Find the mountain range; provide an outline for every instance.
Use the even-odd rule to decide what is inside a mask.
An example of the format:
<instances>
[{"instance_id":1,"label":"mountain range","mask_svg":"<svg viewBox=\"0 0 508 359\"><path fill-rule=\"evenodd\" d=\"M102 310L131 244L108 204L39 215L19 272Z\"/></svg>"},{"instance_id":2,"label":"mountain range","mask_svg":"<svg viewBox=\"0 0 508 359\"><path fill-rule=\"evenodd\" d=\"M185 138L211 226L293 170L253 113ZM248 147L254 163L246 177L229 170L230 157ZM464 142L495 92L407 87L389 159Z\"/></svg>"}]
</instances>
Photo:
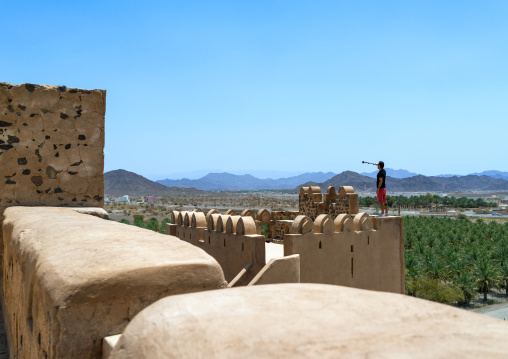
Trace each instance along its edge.
<instances>
[{"instance_id":1,"label":"mountain range","mask_svg":"<svg viewBox=\"0 0 508 359\"><path fill-rule=\"evenodd\" d=\"M126 195L143 196L147 195L162 196L173 196L185 194L195 194L204 192L193 188L183 190L181 187L168 187L148 179L135 173L121 169L118 170L111 171L104 173L105 191L106 196L119 196Z\"/></svg>"},{"instance_id":2,"label":"mountain range","mask_svg":"<svg viewBox=\"0 0 508 359\"><path fill-rule=\"evenodd\" d=\"M415 173L402 169L397 170L388 168L385 169L387 176L389 176L395 178L405 178L415 176L419 174ZM367 173L363 172L362 175L367 176L372 178L376 178L378 171L379 170L375 170L375 171Z\"/></svg>"},{"instance_id":3,"label":"mountain range","mask_svg":"<svg viewBox=\"0 0 508 359\"><path fill-rule=\"evenodd\" d=\"M508 172L504 172L495 170L491 170L487 171L484 171L480 173L473 173L470 175L485 175L494 178L503 179L508 180Z\"/></svg>"},{"instance_id":4,"label":"mountain range","mask_svg":"<svg viewBox=\"0 0 508 359\"><path fill-rule=\"evenodd\" d=\"M447 177L429 176L418 175L401 179L388 176L386 181L389 192L444 192L467 191L487 191L508 190L508 181L500 178L494 178L484 175L474 175ZM345 171L322 183L309 182L301 186L318 185L324 190L329 186L333 186L336 188L346 185L353 186L356 192L368 191L373 192L376 188L376 181L369 177L350 171Z\"/></svg>"},{"instance_id":5,"label":"mountain range","mask_svg":"<svg viewBox=\"0 0 508 359\"><path fill-rule=\"evenodd\" d=\"M420 174L412 172L402 169L397 170L386 168L387 176L394 178L399 178L399 179L411 177L419 175ZM508 180L508 172L504 172L495 170L490 170L477 173L472 173L468 175L482 176L485 175L494 178L503 179ZM378 172L376 169L375 171L367 173L365 172L361 173L361 174L375 179ZM463 177L463 176L455 174L441 174L433 177Z\"/></svg>"},{"instance_id":6,"label":"mountain range","mask_svg":"<svg viewBox=\"0 0 508 359\"><path fill-rule=\"evenodd\" d=\"M339 187L345 185L353 186L356 192L375 191L375 180L371 177L351 171L345 171L336 175L330 172L326 173L320 172L308 173L297 176L279 179L260 179L250 175L235 175L227 173L211 173L197 180L184 179L180 180L164 180L155 182L135 173L124 170L113 170L105 173L105 192L107 196L133 195L175 196L185 194L197 194L206 191L223 191L275 189L292 189L312 185L319 186L325 190L329 186ZM449 192L479 190L488 191L508 190L508 181L502 178L496 178L485 175L473 175L445 177L416 175L404 178L387 177L388 192ZM496 175L508 174L507 172L489 171Z\"/></svg>"},{"instance_id":7,"label":"mountain range","mask_svg":"<svg viewBox=\"0 0 508 359\"><path fill-rule=\"evenodd\" d=\"M168 179L156 181L156 182L166 186L175 187L183 187L188 188L193 187L208 191L233 191L237 190L290 189L294 188L308 181L323 182L331 178L337 174L330 172L325 173L321 172L314 172L312 173L305 173L297 176L275 179L268 178L264 179L260 179L248 174L244 175L236 175L228 173L210 173L203 177L195 180L189 179L172 180Z\"/></svg>"}]
</instances>

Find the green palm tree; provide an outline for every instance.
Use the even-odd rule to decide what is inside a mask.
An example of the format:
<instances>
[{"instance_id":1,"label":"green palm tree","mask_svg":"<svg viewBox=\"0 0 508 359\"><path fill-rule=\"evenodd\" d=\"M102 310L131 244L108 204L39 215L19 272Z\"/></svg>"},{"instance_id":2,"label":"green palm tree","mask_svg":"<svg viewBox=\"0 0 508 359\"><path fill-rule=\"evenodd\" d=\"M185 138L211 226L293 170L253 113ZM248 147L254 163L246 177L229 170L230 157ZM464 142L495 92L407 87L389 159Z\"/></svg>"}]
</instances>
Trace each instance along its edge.
<instances>
[{"instance_id":1,"label":"green palm tree","mask_svg":"<svg viewBox=\"0 0 508 359\"><path fill-rule=\"evenodd\" d=\"M465 264L464 260L457 256L448 259L446 266L447 267L447 271L450 277L455 277L460 276L461 273L465 272Z\"/></svg>"},{"instance_id":2,"label":"green palm tree","mask_svg":"<svg viewBox=\"0 0 508 359\"><path fill-rule=\"evenodd\" d=\"M500 273L502 281L504 282L505 288L506 297L508 297L508 263L505 262L501 267L500 269Z\"/></svg>"},{"instance_id":3,"label":"green palm tree","mask_svg":"<svg viewBox=\"0 0 508 359\"><path fill-rule=\"evenodd\" d=\"M495 266L493 261L487 256L483 256L474 264L474 274L476 283L479 285L480 290L482 290L484 294L484 301L487 301L487 294L490 288L494 286L498 286L501 281L501 277L499 269Z\"/></svg>"},{"instance_id":4,"label":"green palm tree","mask_svg":"<svg viewBox=\"0 0 508 359\"><path fill-rule=\"evenodd\" d=\"M431 279L438 280L442 280L446 278L448 274L447 268L441 260L437 258L434 258L434 259L430 261L426 264L426 268L425 268L427 276Z\"/></svg>"},{"instance_id":5,"label":"green palm tree","mask_svg":"<svg viewBox=\"0 0 508 359\"><path fill-rule=\"evenodd\" d=\"M421 275L420 258L412 253L408 251L406 251L405 256L405 264L407 271L407 275L413 278L415 278Z\"/></svg>"},{"instance_id":6,"label":"green palm tree","mask_svg":"<svg viewBox=\"0 0 508 359\"><path fill-rule=\"evenodd\" d=\"M504 239L499 242L497 247L495 251L495 258L503 265L508 262L508 240Z\"/></svg>"},{"instance_id":7,"label":"green palm tree","mask_svg":"<svg viewBox=\"0 0 508 359\"><path fill-rule=\"evenodd\" d=\"M462 272L455 278L454 283L455 284L461 289L464 296L464 304L469 305L471 300L473 297L475 293L475 288L474 281L472 277L469 273L466 272Z\"/></svg>"}]
</instances>

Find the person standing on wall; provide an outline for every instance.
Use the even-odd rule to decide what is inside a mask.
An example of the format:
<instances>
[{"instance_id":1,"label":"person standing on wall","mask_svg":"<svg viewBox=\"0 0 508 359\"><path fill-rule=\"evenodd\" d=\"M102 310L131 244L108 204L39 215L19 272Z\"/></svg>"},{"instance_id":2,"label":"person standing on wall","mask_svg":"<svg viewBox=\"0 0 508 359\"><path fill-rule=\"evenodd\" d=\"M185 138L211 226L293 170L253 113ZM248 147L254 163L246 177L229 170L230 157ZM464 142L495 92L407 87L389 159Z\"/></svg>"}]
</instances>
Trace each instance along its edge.
<instances>
[{"instance_id":1,"label":"person standing on wall","mask_svg":"<svg viewBox=\"0 0 508 359\"><path fill-rule=\"evenodd\" d=\"M388 216L388 208L386 196L386 172L384 169L384 161L378 161L377 166L379 171L377 175L376 188L377 200L380 204L381 209L381 213L378 217Z\"/></svg>"}]
</instances>

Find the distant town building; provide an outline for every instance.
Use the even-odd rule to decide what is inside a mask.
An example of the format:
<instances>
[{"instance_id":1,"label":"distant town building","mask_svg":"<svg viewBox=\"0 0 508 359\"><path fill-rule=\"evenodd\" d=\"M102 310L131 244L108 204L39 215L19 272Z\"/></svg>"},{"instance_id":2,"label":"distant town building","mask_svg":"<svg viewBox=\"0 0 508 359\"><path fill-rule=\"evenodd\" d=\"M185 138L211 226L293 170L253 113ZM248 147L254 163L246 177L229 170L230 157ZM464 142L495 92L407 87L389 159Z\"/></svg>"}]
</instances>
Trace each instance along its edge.
<instances>
[{"instance_id":1,"label":"distant town building","mask_svg":"<svg viewBox=\"0 0 508 359\"><path fill-rule=\"evenodd\" d=\"M119 198L118 202L123 203L130 203L129 196L127 195L126 195L119 197Z\"/></svg>"},{"instance_id":2,"label":"distant town building","mask_svg":"<svg viewBox=\"0 0 508 359\"><path fill-rule=\"evenodd\" d=\"M144 199L145 203L154 203L156 202L156 198L152 196L146 196Z\"/></svg>"}]
</instances>

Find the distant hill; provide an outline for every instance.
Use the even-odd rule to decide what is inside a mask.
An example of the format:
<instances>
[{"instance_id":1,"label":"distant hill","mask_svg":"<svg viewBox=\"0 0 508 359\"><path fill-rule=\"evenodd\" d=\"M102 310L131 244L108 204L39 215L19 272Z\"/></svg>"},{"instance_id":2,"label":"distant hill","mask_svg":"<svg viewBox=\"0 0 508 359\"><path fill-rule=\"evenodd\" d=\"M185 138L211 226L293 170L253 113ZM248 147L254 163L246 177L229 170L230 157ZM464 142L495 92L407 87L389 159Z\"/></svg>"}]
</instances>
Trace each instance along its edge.
<instances>
[{"instance_id":1,"label":"distant hill","mask_svg":"<svg viewBox=\"0 0 508 359\"><path fill-rule=\"evenodd\" d=\"M289 189L294 188L302 183L310 181L319 182L324 182L336 174L331 172L325 173L319 171L314 173L306 173L296 176L284 178L274 179L269 178L265 179L260 179L248 174L244 175L236 175L228 173L210 173L203 177L196 180L186 179L174 180L168 179L156 181L158 183L166 186L175 187L194 187L201 190L212 191L220 190L225 191L252 190L275 189Z\"/></svg>"},{"instance_id":2,"label":"distant hill","mask_svg":"<svg viewBox=\"0 0 508 359\"><path fill-rule=\"evenodd\" d=\"M329 172L314 172L310 173L306 173L296 176L285 178L278 179L280 186L284 186L286 188L293 188L299 184L303 182L312 181L319 182L317 183L323 182L335 176L337 173Z\"/></svg>"},{"instance_id":3,"label":"distant hill","mask_svg":"<svg viewBox=\"0 0 508 359\"><path fill-rule=\"evenodd\" d=\"M150 180L138 174L121 169L107 172L104 174L105 188L105 195L110 196L135 195L140 196L148 195L161 196L168 196L182 194L182 188L171 188ZM185 194L193 194L203 192L192 188L185 188Z\"/></svg>"},{"instance_id":4,"label":"distant hill","mask_svg":"<svg viewBox=\"0 0 508 359\"><path fill-rule=\"evenodd\" d=\"M388 168L384 169L386 170L387 176L394 178L403 178L412 177L418 175L417 173L410 172L406 170L402 169L397 170ZM365 172L360 174L373 178L376 178L378 171L379 170L375 170L375 171L367 173Z\"/></svg>"},{"instance_id":5,"label":"distant hill","mask_svg":"<svg viewBox=\"0 0 508 359\"><path fill-rule=\"evenodd\" d=\"M387 176L400 179L405 178L413 177L419 175L419 174L408 171L403 169L397 170L386 168ZM483 176L483 175L498 179L508 180L508 172L499 171L495 170L490 170L477 173L472 173L468 175L477 176ZM372 178L376 178L378 171L376 170L372 172L364 172L360 174L367 176ZM460 175L454 174L441 174L433 177L444 177L448 178L455 177L465 177Z\"/></svg>"},{"instance_id":6,"label":"distant hill","mask_svg":"<svg viewBox=\"0 0 508 359\"><path fill-rule=\"evenodd\" d=\"M479 176L484 176L482 175L488 176L494 178L508 180L508 172L499 171L495 170L489 170L481 172L468 174L470 175ZM461 177L460 175L452 174L441 174L436 176L437 177L455 177L453 176Z\"/></svg>"},{"instance_id":7,"label":"distant hill","mask_svg":"<svg viewBox=\"0 0 508 359\"><path fill-rule=\"evenodd\" d=\"M352 186L355 188L355 192L362 191L373 191L375 188L375 179L360 174L352 171L344 171L319 185L325 190L329 186L333 186L337 189L342 186Z\"/></svg>"},{"instance_id":8,"label":"distant hill","mask_svg":"<svg viewBox=\"0 0 508 359\"><path fill-rule=\"evenodd\" d=\"M480 175L478 176L485 175L494 178L508 180L508 172L504 172L495 170L487 170L489 171L484 171L480 173L473 173L470 175Z\"/></svg>"},{"instance_id":9,"label":"distant hill","mask_svg":"<svg viewBox=\"0 0 508 359\"><path fill-rule=\"evenodd\" d=\"M391 187L393 191L403 192L408 191L414 192L431 191L436 191L453 192L451 191L489 190L493 191L498 190L508 190L508 181L501 179L496 179L485 175L479 176L474 175L445 177L428 177L420 175L418 176L397 180L396 179ZM387 178L387 184L389 183Z\"/></svg>"},{"instance_id":10,"label":"distant hill","mask_svg":"<svg viewBox=\"0 0 508 359\"><path fill-rule=\"evenodd\" d=\"M442 177L429 177L421 175L400 179L387 177L387 182L388 192L435 192L440 191L447 192L477 190L508 190L508 181L502 179L498 179L483 175L479 176L470 175L466 176ZM318 184L324 191L329 186L333 186L338 189L340 186L349 185L354 187L356 192L362 192L366 191L373 192L376 188L376 180L372 178L350 171L345 171L322 183ZM306 183L305 186L310 185Z\"/></svg>"},{"instance_id":11,"label":"distant hill","mask_svg":"<svg viewBox=\"0 0 508 359\"><path fill-rule=\"evenodd\" d=\"M448 177L446 178L459 176L461 175L453 174L441 174L439 175L434 176L437 177Z\"/></svg>"}]
</instances>

